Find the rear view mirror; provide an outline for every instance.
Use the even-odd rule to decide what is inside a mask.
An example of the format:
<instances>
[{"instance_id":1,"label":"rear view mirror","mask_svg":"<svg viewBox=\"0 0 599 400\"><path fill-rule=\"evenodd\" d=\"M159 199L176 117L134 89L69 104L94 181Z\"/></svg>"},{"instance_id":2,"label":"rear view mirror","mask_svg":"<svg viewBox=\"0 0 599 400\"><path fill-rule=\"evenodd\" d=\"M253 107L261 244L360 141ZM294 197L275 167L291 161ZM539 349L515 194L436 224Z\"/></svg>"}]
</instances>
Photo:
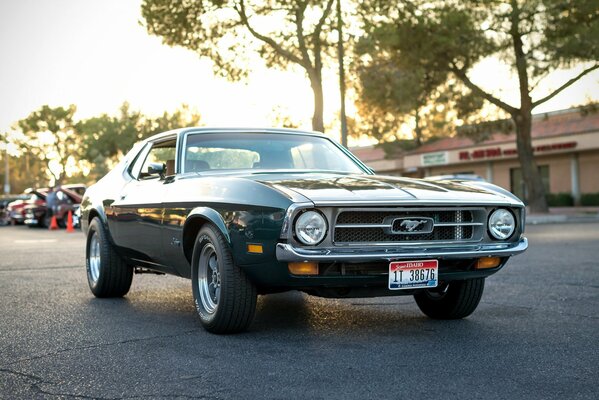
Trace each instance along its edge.
<instances>
[{"instance_id":1,"label":"rear view mirror","mask_svg":"<svg viewBox=\"0 0 599 400\"><path fill-rule=\"evenodd\" d=\"M164 179L165 175L166 168L165 164L161 163L150 163L147 170L148 175L159 175L161 179Z\"/></svg>"}]
</instances>

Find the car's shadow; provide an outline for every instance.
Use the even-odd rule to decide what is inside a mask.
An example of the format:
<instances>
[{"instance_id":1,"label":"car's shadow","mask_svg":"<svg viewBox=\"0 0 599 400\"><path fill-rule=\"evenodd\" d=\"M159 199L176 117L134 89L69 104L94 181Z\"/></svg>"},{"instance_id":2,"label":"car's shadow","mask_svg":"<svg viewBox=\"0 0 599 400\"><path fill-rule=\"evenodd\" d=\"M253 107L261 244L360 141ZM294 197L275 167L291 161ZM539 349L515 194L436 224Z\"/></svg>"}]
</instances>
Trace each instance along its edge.
<instances>
[{"instance_id":1,"label":"car's shadow","mask_svg":"<svg viewBox=\"0 0 599 400\"><path fill-rule=\"evenodd\" d=\"M436 332L440 330L473 327L478 325L466 319L458 321L437 321L429 319L419 312L411 296L364 299L325 299L307 295L296 291L259 296L254 320L247 333L235 336L274 335L288 336L292 332L296 335L359 335L363 334L404 337ZM202 327L196 314L191 293L187 288L168 288L136 290L123 299L100 299L90 298L87 305L94 318L110 318L112 322L121 320L130 322L145 323L149 322L174 327L187 331Z\"/></svg>"}]
</instances>

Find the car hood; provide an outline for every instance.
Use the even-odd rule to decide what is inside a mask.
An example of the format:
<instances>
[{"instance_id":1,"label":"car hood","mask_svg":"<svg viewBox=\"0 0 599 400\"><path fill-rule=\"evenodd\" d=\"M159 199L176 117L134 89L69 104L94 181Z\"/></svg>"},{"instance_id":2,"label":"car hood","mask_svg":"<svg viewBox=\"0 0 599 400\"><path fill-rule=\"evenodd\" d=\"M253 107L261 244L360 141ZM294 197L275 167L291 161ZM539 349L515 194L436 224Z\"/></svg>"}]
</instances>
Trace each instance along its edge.
<instances>
[{"instance_id":1,"label":"car hood","mask_svg":"<svg viewBox=\"0 0 599 400\"><path fill-rule=\"evenodd\" d=\"M469 204L496 204L503 205L508 204L522 206L521 202L510 193L498 187L485 182L463 181L442 181L432 182L416 179L374 175L352 175L329 173L267 174L254 174L247 177L289 195L298 194L317 204L330 204L341 203L348 204L395 203L442 204L446 203Z\"/></svg>"}]
</instances>

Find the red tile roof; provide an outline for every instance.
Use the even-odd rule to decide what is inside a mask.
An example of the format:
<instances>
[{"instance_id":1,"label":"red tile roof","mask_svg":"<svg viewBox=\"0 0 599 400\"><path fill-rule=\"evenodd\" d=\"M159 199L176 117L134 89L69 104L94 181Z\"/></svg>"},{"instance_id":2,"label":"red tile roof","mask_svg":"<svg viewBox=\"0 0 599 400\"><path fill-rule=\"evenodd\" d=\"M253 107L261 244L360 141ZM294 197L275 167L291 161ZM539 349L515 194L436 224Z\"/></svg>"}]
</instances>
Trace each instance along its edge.
<instances>
[{"instance_id":1,"label":"red tile roof","mask_svg":"<svg viewBox=\"0 0 599 400\"><path fill-rule=\"evenodd\" d=\"M361 161L365 162L381 160L385 159L385 153L383 149L379 147L370 146L366 147L355 147L350 149L353 154L358 157Z\"/></svg>"}]
</instances>

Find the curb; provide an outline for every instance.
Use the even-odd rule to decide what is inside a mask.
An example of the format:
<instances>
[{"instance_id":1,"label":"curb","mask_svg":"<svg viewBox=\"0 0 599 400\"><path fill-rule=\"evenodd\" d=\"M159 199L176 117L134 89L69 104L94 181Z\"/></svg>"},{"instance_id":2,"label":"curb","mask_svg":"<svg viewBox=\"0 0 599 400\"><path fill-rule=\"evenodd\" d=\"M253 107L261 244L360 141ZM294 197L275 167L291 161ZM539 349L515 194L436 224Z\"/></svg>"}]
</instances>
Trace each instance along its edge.
<instances>
[{"instance_id":1,"label":"curb","mask_svg":"<svg viewBox=\"0 0 599 400\"><path fill-rule=\"evenodd\" d=\"M595 215L530 215L526 217L526 225L558 224L561 223L580 223L599 222L599 214Z\"/></svg>"}]
</instances>

